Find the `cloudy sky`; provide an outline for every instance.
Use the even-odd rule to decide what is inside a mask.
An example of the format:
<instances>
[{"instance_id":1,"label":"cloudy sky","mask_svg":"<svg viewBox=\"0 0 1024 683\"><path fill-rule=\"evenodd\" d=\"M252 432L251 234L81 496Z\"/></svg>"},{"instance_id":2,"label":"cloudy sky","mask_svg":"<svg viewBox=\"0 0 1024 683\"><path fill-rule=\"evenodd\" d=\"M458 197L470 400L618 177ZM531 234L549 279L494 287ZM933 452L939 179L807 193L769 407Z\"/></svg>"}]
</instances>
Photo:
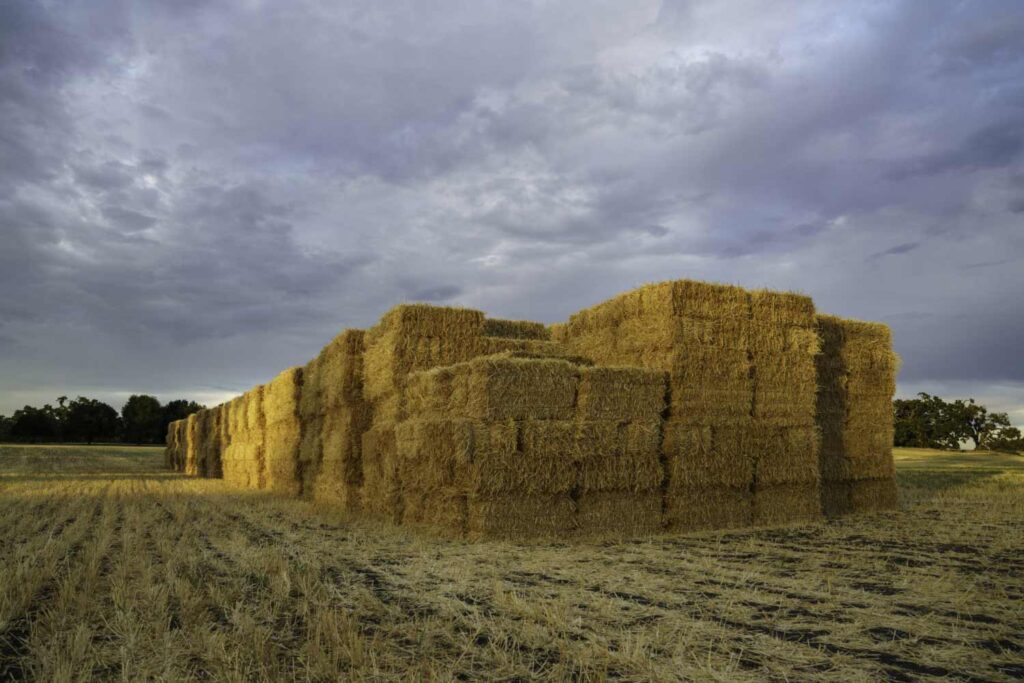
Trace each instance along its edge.
<instances>
[{"instance_id":1,"label":"cloudy sky","mask_svg":"<svg viewBox=\"0 0 1024 683\"><path fill-rule=\"evenodd\" d=\"M0 412L82 393L119 404L133 391L215 402L309 358L342 327L369 325L394 302L413 300L477 307L497 316L553 321L645 281L689 277L806 292L826 311L890 323L904 363L899 390L976 397L1024 422L1024 2L710 0L651 2L445 1L43 1L3 0L0 17Z\"/></svg>"}]
</instances>

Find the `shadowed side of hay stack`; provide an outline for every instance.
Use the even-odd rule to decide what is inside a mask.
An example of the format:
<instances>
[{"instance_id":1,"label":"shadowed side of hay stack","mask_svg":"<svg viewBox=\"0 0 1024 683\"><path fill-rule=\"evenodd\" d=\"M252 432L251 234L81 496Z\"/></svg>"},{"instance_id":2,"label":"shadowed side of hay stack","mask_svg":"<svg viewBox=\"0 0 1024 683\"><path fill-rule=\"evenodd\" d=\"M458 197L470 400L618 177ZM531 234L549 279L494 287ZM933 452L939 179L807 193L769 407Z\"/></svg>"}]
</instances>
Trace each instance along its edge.
<instances>
[{"instance_id":1,"label":"shadowed side of hay stack","mask_svg":"<svg viewBox=\"0 0 1024 683\"><path fill-rule=\"evenodd\" d=\"M899 503L892 454L893 432L892 397L894 393L898 359L892 351L890 331L886 325L844 319L820 314L816 319L823 346L817 360L820 387L817 403L817 422L822 435L820 462L823 506L827 515L894 509Z\"/></svg>"}]
</instances>

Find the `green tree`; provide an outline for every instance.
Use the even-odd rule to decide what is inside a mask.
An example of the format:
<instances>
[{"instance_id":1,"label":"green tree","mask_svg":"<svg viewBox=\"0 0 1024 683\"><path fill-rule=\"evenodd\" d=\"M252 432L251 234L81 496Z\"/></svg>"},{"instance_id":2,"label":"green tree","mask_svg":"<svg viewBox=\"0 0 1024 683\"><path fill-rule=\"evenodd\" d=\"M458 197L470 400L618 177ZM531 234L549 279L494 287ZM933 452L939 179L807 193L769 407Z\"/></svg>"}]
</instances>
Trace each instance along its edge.
<instances>
[{"instance_id":1,"label":"green tree","mask_svg":"<svg viewBox=\"0 0 1024 683\"><path fill-rule=\"evenodd\" d=\"M10 431L11 440L31 442L51 441L56 439L58 432L58 426L51 406L47 405L41 408L25 405L22 409L15 411L11 418Z\"/></svg>"},{"instance_id":2,"label":"green tree","mask_svg":"<svg viewBox=\"0 0 1024 683\"><path fill-rule=\"evenodd\" d=\"M0 442L10 441L11 437L10 432L11 424L11 420L3 415L0 415Z\"/></svg>"},{"instance_id":3,"label":"green tree","mask_svg":"<svg viewBox=\"0 0 1024 683\"><path fill-rule=\"evenodd\" d=\"M163 441L166 432L163 420L164 410L157 398L147 395L131 395L121 410L124 440L134 443L158 443Z\"/></svg>"},{"instance_id":4,"label":"green tree","mask_svg":"<svg viewBox=\"0 0 1024 683\"><path fill-rule=\"evenodd\" d=\"M190 415L203 409L204 406L195 402L182 399L177 399L168 402L163 409L163 417L160 440L162 442L166 440L166 436L169 424L177 420L186 418Z\"/></svg>"},{"instance_id":5,"label":"green tree","mask_svg":"<svg viewBox=\"0 0 1024 683\"><path fill-rule=\"evenodd\" d=\"M991 450L999 452L1014 453L1024 453L1024 436L1019 429L1012 427L1004 427L998 431L995 435L991 436L987 442L987 447Z\"/></svg>"},{"instance_id":6,"label":"green tree","mask_svg":"<svg viewBox=\"0 0 1024 683\"><path fill-rule=\"evenodd\" d=\"M107 404L97 400L80 396L68 404L68 413L67 434L70 439L90 443L97 440L112 441L118 437L121 425L120 417L115 409Z\"/></svg>"},{"instance_id":7,"label":"green tree","mask_svg":"<svg viewBox=\"0 0 1024 683\"><path fill-rule=\"evenodd\" d=\"M946 404L945 411L945 418L948 424L950 432L955 436L958 446L961 441L971 441L976 449L989 449L989 440L999 435L1001 431L1011 427L1007 413L989 413L987 408L976 403L972 397L966 400L957 400Z\"/></svg>"}]
</instances>

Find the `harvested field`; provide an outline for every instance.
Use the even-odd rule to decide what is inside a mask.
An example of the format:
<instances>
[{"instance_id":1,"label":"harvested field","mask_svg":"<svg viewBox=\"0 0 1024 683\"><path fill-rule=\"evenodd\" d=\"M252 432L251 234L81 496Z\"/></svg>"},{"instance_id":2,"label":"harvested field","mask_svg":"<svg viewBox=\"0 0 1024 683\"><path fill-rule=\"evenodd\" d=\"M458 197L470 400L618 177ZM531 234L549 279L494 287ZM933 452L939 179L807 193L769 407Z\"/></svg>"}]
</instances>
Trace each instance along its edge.
<instances>
[{"instance_id":1,"label":"harvested field","mask_svg":"<svg viewBox=\"0 0 1024 683\"><path fill-rule=\"evenodd\" d=\"M371 521L351 523L317 510L313 503L267 491L243 491L222 480L189 477L165 470L160 448L0 447L0 680L191 680L480 679L777 680L1020 680L1024 666L1024 458L1010 456L949 454L896 449L900 510L776 528L667 536L629 542L533 544L447 540ZM618 522L645 524L614 514L614 499L598 492L592 513L600 526L608 513Z\"/></svg>"}]
</instances>

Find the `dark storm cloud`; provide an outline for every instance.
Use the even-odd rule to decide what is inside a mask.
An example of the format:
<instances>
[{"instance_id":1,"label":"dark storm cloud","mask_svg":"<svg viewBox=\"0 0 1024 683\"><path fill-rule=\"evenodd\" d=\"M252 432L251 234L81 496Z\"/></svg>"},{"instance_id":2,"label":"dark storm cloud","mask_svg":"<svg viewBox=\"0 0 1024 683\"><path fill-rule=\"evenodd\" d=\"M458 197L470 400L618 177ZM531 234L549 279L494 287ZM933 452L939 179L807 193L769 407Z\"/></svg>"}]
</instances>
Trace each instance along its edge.
<instances>
[{"instance_id":1,"label":"dark storm cloud","mask_svg":"<svg viewBox=\"0 0 1024 683\"><path fill-rule=\"evenodd\" d=\"M990 384L999 406L1024 406L1024 370L1014 346L1021 337L1024 173L1024 8L1005 2L780 3L726 2L394 3L66 2L0 4L0 323L2 412L38 391L176 392L213 400L307 359L343 325L366 325L402 298L476 306L500 315L552 321L642 281L685 276L807 291L824 310L892 323L906 387L975 391Z\"/></svg>"}]
</instances>

